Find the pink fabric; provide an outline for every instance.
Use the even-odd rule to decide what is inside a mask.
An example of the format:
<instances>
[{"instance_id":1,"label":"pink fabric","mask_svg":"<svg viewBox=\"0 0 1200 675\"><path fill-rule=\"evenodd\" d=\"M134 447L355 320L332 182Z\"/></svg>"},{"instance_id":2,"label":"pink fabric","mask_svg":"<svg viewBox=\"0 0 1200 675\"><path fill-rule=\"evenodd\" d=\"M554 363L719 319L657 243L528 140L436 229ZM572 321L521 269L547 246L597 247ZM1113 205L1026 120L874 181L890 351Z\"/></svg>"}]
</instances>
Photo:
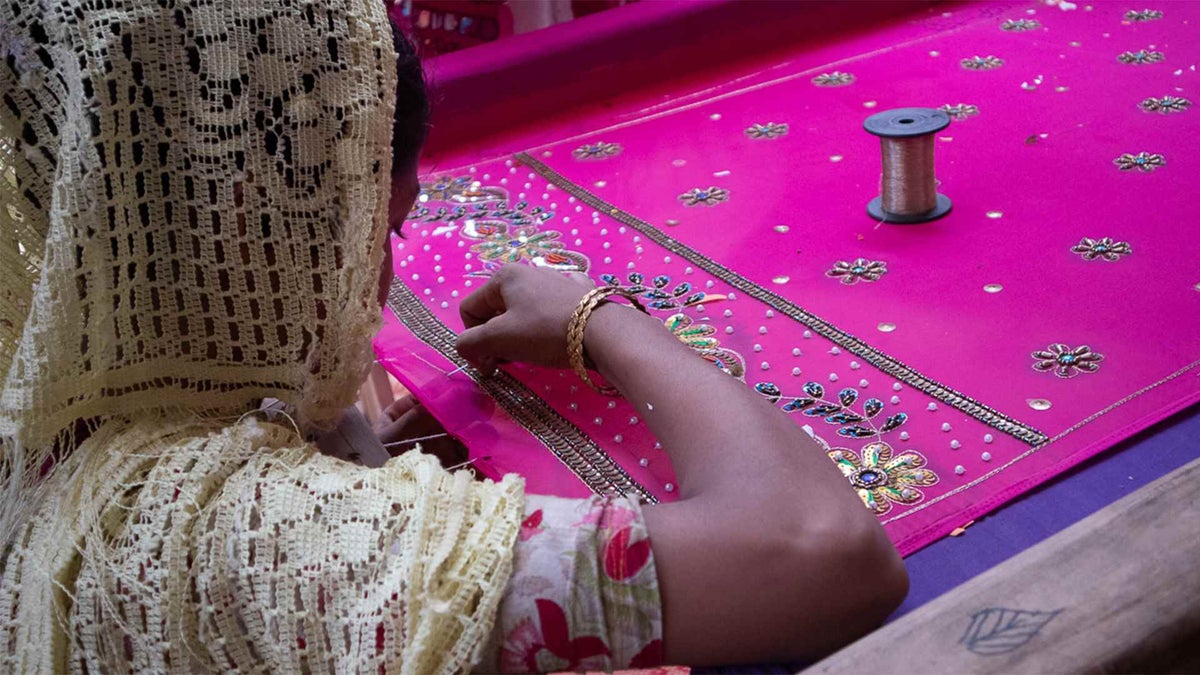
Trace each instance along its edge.
<instances>
[{"instance_id":1,"label":"pink fabric","mask_svg":"<svg viewBox=\"0 0 1200 675\"><path fill-rule=\"evenodd\" d=\"M928 465L888 468L891 486L909 488L906 501L883 500L881 518L900 550L906 554L1200 398L1199 241L1191 224L1197 201L1189 180L1200 173L1195 106L1168 113L1140 109L1146 98L1194 97L1200 48L1189 32L1200 20L1200 5L1165 2L1161 19L1125 20L1125 5L1079 3L1073 11L1038 3L961 7L917 22L902 22L797 55L786 71L710 90L704 99L532 150L530 166L543 162L566 179L558 188L520 162L491 161L455 172L507 196L554 212L522 233L557 231L564 250L549 263L569 267L583 254L592 277L608 272L626 281L630 264L647 279L669 274L668 291L686 280L698 291L735 297L683 311L693 323L717 328L710 337L745 360L747 384L772 382L788 401L816 381L824 401L836 401L842 388L856 390L848 411L864 418L869 397L884 405L870 422L835 424L804 414L822 403L789 413L864 467L871 443L886 443L893 457L920 457ZM588 491L570 470L486 399L466 375L443 376L456 366L390 318L376 345L386 364L466 443L490 476L514 469L527 476L532 491L576 497ZM937 174L955 209L943 220L914 226L878 225L865 215L864 204L878 193L879 143L860 128L863 117L890 107L974 105L979 109L937 134ZM518 367L509 370L659 500L672 498L673 473L632 406L588 394L570 375ZM439 207L476 206L433 199L407 242L395 242L398 277L431 312L457 331L456 300L483 281L462 274L480 271L481 234L452 213L432 223ZM778 302L753 298L616 217L631 214L743 279L838 328L835 341L781 310ZM1024 438L989 427L971 406L954 407L951 389L1022 425ZM1035 351L1057 356L1058 344L1091 348L1061 370L1035 371ZM1113 160L1143 152L1163 155L1164 167L1122 170ZM680 195L715 187L728 192L725 201L689 206ZM568 181L620 210L617 216L564 193ZM877 368L845 336L853 336L888 357L892 375ZM996 69L970 70L959 63L977 56L1003 59ZM924 393L897 363L940 385L939 393ZM817 86L812 79L837 72L854 75L844 86ZM788 125L787 132L750 137L748 128L773 122ZM903 426L866 434L900 411L908 415ZM834 270L852 270L862 257L863 277L849 285ZM1001 30L1004 20L1038 21L1023 31ZM869 262L885 262L887 271L870 280ZM837 435L856 424L865 429L862 439ZM915 469L933 473L937 483L913 478Z\"/></svg>"}]
</instances>

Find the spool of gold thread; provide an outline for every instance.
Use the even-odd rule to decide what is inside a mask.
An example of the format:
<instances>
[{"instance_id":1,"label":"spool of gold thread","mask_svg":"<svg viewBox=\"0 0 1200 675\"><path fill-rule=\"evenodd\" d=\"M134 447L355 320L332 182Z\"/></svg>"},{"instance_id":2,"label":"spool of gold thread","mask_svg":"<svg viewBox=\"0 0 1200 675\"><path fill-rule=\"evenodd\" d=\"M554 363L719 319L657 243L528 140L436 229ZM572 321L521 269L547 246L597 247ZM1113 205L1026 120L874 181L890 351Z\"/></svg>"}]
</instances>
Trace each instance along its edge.
<instances>
[{"instance_id":1,"label":"spool of gold thread","mask_svg":"<svg viewBox=\"0 0 1200 675\"><path fill-rule=\"evenodd\" d=\"M881 222L900 223L921 223L940 218L951 210L952 204L948 197L938 193L934 170L934 134L950 125L950 116L943 111L925 108L900 108L877 113L864 120L864 129L880 138L882 158L881 195L870 201L866 209L871 217Z\"/></svg>"}]
</instances>

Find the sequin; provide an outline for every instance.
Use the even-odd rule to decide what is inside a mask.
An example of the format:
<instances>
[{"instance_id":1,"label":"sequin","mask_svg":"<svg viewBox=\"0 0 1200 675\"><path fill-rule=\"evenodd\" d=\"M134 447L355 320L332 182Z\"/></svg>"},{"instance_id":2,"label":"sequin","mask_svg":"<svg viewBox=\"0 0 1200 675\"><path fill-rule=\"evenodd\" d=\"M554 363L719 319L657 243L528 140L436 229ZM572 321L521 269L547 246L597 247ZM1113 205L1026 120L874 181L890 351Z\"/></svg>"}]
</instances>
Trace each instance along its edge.
<instances>
[{"instance_id":1,"label":"sequin","mask_svg":"<svg viewBox=\"0 0 1200 675\"><path fill-rule=\"evenodd\" d=\"M1125 19L1132 22L1143 22L1161 19L1164 13L1158 10L1144 9L1139 11L1133 10L1128 11L1124 16Z\"/></svg>"},{"instance_id":2,"label":"sequin","mask_svg":"<svg viewBox=\"0 0 1200 675\"><path fill-rule=\"evenodd\" d=\"M1144 49L1135 52L1127 51L1117 56L1117 60L1124 64L1133 65L1141 65L1160 62L1165 58L1162 52Z\"/></svg>"},{"instance_id":3,"label":"sequin","mask_svg":"<svg viewBox=\"0 0 1200 675\"><path fill-rule=\"evenodd\" d=\"M947 113L953 119L959 121L965 120L971 117L979 114L979 110L977 106L970 104L959 103L955 104L945 104L937 109Z\"/></svg>"},{"instance_id":4,"label":"sequin","mask_svg":"<svg viewBox=\"0 0 1200 675\"><path fill-rule=\"evenodd\" d=\"M1003 22L1000 26L1001 30L1009 32L1022 32L1034 30L1040 27L1040 23L1032 19L1010 19Z\"/></svg>"},{"instance_id":5,"label":"sequin","mask_svg":"<svg viewBox=\"0 0 1200 675\"><path fill-rule=\"evenodd\" d=\"M1143 100L1138 106L1145 112L1156 112L1162 114L1178 113L1186 111L1192 104L1191 100L1181 97L1166 95L1158 98L1150 97Z\"/></svg>"}]
</instances>

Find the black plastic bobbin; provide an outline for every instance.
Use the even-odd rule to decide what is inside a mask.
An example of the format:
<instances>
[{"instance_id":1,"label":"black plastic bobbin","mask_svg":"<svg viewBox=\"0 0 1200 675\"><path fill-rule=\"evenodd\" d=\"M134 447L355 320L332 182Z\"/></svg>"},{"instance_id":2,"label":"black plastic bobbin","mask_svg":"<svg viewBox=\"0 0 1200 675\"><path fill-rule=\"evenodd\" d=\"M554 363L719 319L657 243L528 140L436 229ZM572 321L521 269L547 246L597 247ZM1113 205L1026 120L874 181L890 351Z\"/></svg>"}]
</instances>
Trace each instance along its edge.
<instances>
[{"instance_id":1,"label":"black plastic bobbin","mask_svg":"<svg viewBox=\"0 0 1200 675\"><path fill-rule=\"evenodd\" d=\"M864 122L864 130L883 139L903 139L931 135L946 128L951 122L950 116L944 111L927 108L897 108L870 115ZM936 193L936 207L926 212L910 214L893 213L883 209L881 196L870 201L867 206L867 213L878 221L906 224L931 221L947 214L952 208L952 200L940 193Z\"/></svg>"}]
</instances>

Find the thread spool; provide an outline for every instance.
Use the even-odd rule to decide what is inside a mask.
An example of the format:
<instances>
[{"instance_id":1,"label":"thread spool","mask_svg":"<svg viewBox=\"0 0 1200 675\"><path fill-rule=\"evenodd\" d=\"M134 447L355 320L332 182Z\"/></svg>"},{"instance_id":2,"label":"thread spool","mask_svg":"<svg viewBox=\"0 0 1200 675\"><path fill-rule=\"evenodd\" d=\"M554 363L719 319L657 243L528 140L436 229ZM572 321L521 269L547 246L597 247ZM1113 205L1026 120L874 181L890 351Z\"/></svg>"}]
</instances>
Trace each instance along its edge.
<instances>
[{"instance_id":1,"label":"thread spool","mask_svg":"<svg viewBox=\"0 0 1200 675\"><path fill-rule=\"evenodd\" d=\"M881 112L868 117L864 123L864 129L880 138L882 158L882 178L881 195L868 203L867 211L875 220L893 223L921 223L940 218L951 210L952 204L949 198L937 192L934 171L934 134L950 125L950 116L943 111L926 108L900 108Z\"/></svg>"}]
</instances>

